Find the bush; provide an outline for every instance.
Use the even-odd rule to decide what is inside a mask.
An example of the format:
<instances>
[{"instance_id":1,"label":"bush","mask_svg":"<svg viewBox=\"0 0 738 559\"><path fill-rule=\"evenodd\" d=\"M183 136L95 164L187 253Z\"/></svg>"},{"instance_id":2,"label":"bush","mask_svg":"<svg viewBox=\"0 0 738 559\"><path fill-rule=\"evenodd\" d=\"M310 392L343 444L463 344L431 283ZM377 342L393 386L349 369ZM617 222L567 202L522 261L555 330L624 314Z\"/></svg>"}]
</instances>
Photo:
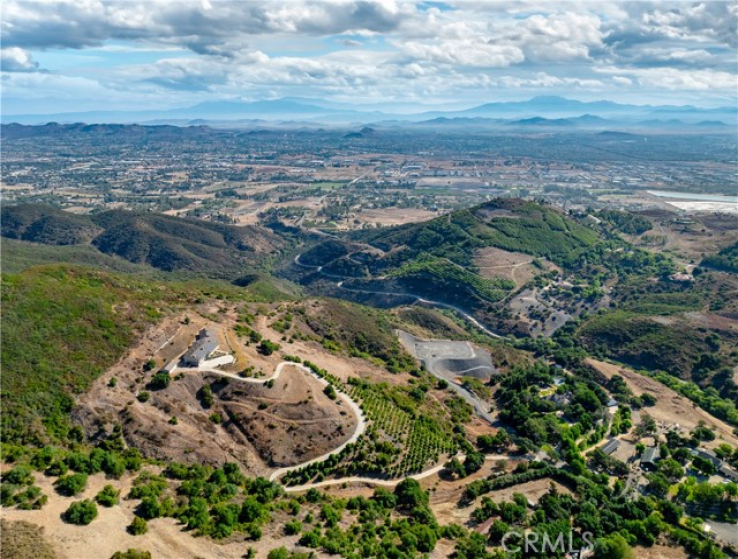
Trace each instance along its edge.
<instances>
[{"instance_id":1,"label":"bush","mask_svg":"<svg viewBox=\"0 0 738 559\"><path fill-rule=\"evenodd\" d=\"M75 496L84 490L86 486L88 477L87 474L79 473L60 477L56 483L56 488L59 493L66 496Z\"/></svg>"},{"instance_id":2,"label":"bush","mask_svg":"<svg viewBox=\"0 0 738 559\"><path fill-rule=\"evenodd\" d=\"M290 555L289 551L283 546L272 550L268 554L267 559L289 559Z\"/></svg>"},{"instance_id":3,"label":"bush","mask_svg":"<svg viewBox=\"0 0 738 559\"><path fill-rule=\"evenodd\" d=\"M134 549L129 549L125 552L116 552L110 559L152 559L151 552Z\"/></svg>"},{"instance_id":4,"label":"bush","mask_svg":"<svg viewBox=\"0 0 738 559\"><path fill-rule=\"evenodd\" d=\"M159 372L154 375L150 381L147 386L150 390L161 390L167 388L171 382L171 377L169 373L163 372Z\"/></svg>"},{"instance_id":5,"label":"bush","mask_svg":"<svg viewBox=\"0 0 738 559\"><path fill-rule=\"evenodd\" d=\"M334 388L331 384L329 384L324 388L324 393L329 399L334 400L338 397Z\"/></svg>"},{"instance_id":6,"label":"bush","mask_svg":"<svg viewBox=\"0 0 738 559\"><path fill-rule=\"evenodd\" d=\"M117 490L110 485L106 485L102 490L97 493L95 500L101 505L107 507L111 507L118 504L119 500L120 490Z\"/></svg>"},{"instance_id":7,"label":"bush","mask_svg":"<svg viewBox=\"0 0 738 559\"><path fill-rule=\"evenodd\" d=\"M89 500L85 500L72 503L62 516L64 521L76 525L88 525L97 517L98 513L97 507L93 501Z\"/></svg>"},{"instance_id":8,"label":"bush","mask_svg":"<svg viewBox=\"0 0 738 559\"><path fill-rule=\"evenodd\" d=\"M46 469L45 474L49 476L53 476L58 477L67 474L68 468L66 464L62 460L58 460L54 462Z\"/></svg>"},{"instance_id":9,"label":"bush","mask_svg":"<svg viewBox=\"0 0 738 559\"><path fill-rule=\"evenodd\" d=\"M259 352L266 356L272 355L276 351L280 350L280 345L276 343L272 342L268 340L262 340L258 347Z\"/></svg>"},{"instance_id":10,"label":"bush","mask_svg":"<svg viewBox=\"0 0 738 559\"><path fill-rule=\"evenodd\" d=\"M295 519L287 523L284 530L286 535L295 535L300 533L302 529L302 523L298 520Z\"/></svg>"},{"instance_id":11,"label":"bush","mask_svg":"<svg viewBox=\"0 0 738 559\"><path fill-rule=\"evenodd\" d=\"M158 518L161 514L161 506L157 497L151 495L143 498L140 504L137 508L137 514L146 520Z\"/></svg>"},{"instance_id":12,"label":"bush","mask_svg":"<svg viewBox=\"0 0 738 559\"><path fill-rule=\"evenodd\" d=\"M144 403L148 401L150 396L149 392L145 391L141 391L136 397L139 402Z\"/></svg>"},{"instance_id":13,"label":"bush","mask_svg":"<svg viewBox=\"0 0 738 559\"><path fill-rule=\"evenodd\" d=\"M2 481L3 483L19 485L31 484L34 480L30 468L23 466L16 466L8 472L2 475Z\"/></svg>"},{"instance_id":14,"label":"bush","mask_svg":"<svg viewBox=\"0 0 738 559\"><path fill-rule=\"evenodd\" d=\"M148 526L147 521L142 518L136 515L133 520L126 530L133 535L142 535L148 532Z\"/></svg>"}]
</instances>

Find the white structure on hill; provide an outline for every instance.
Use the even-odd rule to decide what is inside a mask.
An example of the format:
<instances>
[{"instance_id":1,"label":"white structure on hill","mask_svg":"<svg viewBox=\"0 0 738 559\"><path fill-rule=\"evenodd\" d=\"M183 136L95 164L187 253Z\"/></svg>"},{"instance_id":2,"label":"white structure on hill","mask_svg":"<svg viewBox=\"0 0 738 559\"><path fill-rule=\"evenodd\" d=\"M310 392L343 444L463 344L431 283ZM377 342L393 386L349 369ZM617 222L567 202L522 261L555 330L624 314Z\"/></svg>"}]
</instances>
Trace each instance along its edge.
<instances>
[{"instance_id":1,"label":"white structure on hill","mask_svg":"<svg viewBox=\"0 0 738 559\"><path fill-rule=\"evenodd\" d=\"M219 351L219 344L216 330L203 328L198 334L195 341L183 356L182 359L183 364L188 367L213 367L232 363L234 360L233 356L222 351Z\"/></svg>"}]
</instances>

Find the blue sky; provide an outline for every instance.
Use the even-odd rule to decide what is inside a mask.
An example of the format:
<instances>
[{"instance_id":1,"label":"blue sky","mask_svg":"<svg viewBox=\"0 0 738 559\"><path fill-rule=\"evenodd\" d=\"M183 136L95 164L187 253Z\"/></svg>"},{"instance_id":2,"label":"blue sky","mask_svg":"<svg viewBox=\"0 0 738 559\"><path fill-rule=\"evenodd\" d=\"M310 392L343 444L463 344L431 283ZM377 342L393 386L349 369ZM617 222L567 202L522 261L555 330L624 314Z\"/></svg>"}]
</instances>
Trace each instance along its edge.
<instances>
[{"instance_id":1,"label":"blue sky","mask_svg":"<svg viewBox=\"0 0 738 559\"><path fill-rule=\"evenodd\" d=\"M538 95L560 95L583 100L605 99L642 104L735 105L738 86L738 3L734 1L672 2L626 2L585 0L511 1L290 0L281 2L225 0L4 0L2 14L2 101L5 114L100 110L132 110L179 107L220 99L258 100L285 97L309 97L363 105L431 105L458 108L494 101L519 100Z\"/></svg>"}]
</instances>

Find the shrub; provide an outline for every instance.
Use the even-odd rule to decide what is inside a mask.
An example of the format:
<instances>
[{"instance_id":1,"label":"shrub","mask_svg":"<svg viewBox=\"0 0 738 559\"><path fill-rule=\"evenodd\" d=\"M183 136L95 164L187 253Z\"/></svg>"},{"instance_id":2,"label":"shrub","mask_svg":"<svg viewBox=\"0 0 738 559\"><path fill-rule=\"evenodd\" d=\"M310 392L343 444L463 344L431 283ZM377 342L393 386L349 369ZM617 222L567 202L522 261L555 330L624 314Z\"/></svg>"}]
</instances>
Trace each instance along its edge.
<instances>
[{"instance_id":1,"label":"shrub","mask_svg":"<svg viewBox=\"0 0 738 559\"><path fill-rule=\"evenodd\" d=\"M295 535L300 533L302 529L302 523L297 519L291 521L286 524L284 530L286 535Z\"/></svg>"},{"instance_id":2,"label":"shrub","mask_svg":"<svg viewBox=\"0 0 738 559\"><path fill-rule=\"evenodd\" d=\"M149 392L145 391L140 391L136 397L139 402L144 403L148 401L150 396Z\"/></svg>"},{"instance_id":3,"label":"shrub","mask_svg":"<svg viewBox=\"0 0 738 559\"><path fill-rule=\"evenodd\" d=\"M15 467L8 472L2 475L2 482L5 483L18 485L31 484L34 480L30 468L21 465Z\"/></svg>"},{"instance_id":4,"label":"shrub","mask_svg":"<svg viewBox=\"0 0 738 559\"><path fill-rule=\"evenodd\" d=\"M129 549L125 552L116 552L110 559L152 559L151 552L134 549Z\"/></svg>"},{"instance_id":5,"label":"shrub","mask_svg":"<svg viewBox=\"0 0 738 559\"><path fill-rule=\"evenodd\" d=\"M142 518L138 516L134 516L133 520L127 529L130 534L135 535L142 535L148 532L148 526L147 521Z\"/></svg>"},{"instance_id":6,"label":"shrub","mask_svg":"<svg viewBox=\"0 0 738 559\"><path fill-rule=\"evenodd\" d=\"M89 500L73 502L63 515L63 520L69 523L79 525L88 525L97 517L98 513L97 507L93 501Z\"/></svg>"},{"instance_id":7,"label":"shrub","mask_svg":"<svg viewBox=\"0 0 738 559\"><path fill-rule=\"evenodd\" d=\"M157 372L152 378L147 387L152 390L161 390L167 388L171 382L171 377L168 373L164 372Z\"/></svg>"},{"instance_id":8,"label":"shrub","mask_svg":"<svg viewBox=\"0 0 738 559\"><path fill-rule=\"evenodd\" d=\"M280 350L280 345L276 343L272 342L268 340L262 340L258 347L259 352L266 356L272 355L276 351Z\"/></svg>"},{"instance_id":9,"label":"shrub","mask_svg":"<svg viewBox=\"0 0 738 559\"><path fill-rule=\"evenodd\" d=\"M102 490L98 492L95 498L98 504L107 507L111 507L119 503L120 490L117 490L110 485L105 485Z\"/></svg>"},{"instance_id":10,"label":"shrub","mask_svg":"<svg viewBox=\"0 0 738 559\"><path fill-rule=\"evenodd\" d=\"M60 477L56 483L56 489L60 494L68 496L75 496L84 490L86 486L88 477L87 474L79 473Z\"/></svg>"}]
</instances>

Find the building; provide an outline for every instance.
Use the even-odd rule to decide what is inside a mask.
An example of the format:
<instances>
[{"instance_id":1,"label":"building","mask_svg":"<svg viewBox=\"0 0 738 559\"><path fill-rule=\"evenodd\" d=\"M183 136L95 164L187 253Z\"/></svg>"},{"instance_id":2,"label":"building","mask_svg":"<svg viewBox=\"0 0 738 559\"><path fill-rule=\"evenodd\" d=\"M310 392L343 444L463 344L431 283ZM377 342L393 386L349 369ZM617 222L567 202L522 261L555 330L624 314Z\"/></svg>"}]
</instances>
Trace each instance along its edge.
<instances>
[{"instance_id":1,"label":"building","mask_svg":"<svg viewBox=\"0 0 738 559\"><path fill-rule=\"evenodd\" d=\"M698 448L691 451L694 456L698 456L713 463L716 469L719 469L722 465L722 460L712 451Z\"/></svg>"},{"instance_id":2,"label":"building","mask_svg":"<svg viewBox=\"0 0 738 559\"><path fill-rule=\"evenodd\" d=\"M612 454L620 447L621 443L618 439L612 439L601 447L602 452L608 455Z\"/></svg>"},{"instance_id":3,"label":"building","mask_svg":"<svg viewBox=\"0 0 738 559\"><path fill-rule=\"evenodd\" d=\"M729 480L734 482L738 482L738 471L737 471L726 464L723 464L719 469L719 473L724 477Z\"/></svg>"},{"instance_id":4,"label":"building","mask_svg":"<svg viewBox=\"0 0 738 559\"><path fill-rule=\"evenodd\" d=\"M641 457L640 464L641 468L645 470L656 470L656 463L660 457L660 452L659 447L647 447L644 451Z\"/></svg>"},{"instance_id":5,"label":"building","mask_svg":"<svg viewBox=\"0 0 738 559\"><path fill-rule=\"evenodd\" d=\"M216 331L211 329L202 329L198 334L195 341L181 359L185 365L191 367L200 367L219 347Z\"/></svg>"}]
</instances>

